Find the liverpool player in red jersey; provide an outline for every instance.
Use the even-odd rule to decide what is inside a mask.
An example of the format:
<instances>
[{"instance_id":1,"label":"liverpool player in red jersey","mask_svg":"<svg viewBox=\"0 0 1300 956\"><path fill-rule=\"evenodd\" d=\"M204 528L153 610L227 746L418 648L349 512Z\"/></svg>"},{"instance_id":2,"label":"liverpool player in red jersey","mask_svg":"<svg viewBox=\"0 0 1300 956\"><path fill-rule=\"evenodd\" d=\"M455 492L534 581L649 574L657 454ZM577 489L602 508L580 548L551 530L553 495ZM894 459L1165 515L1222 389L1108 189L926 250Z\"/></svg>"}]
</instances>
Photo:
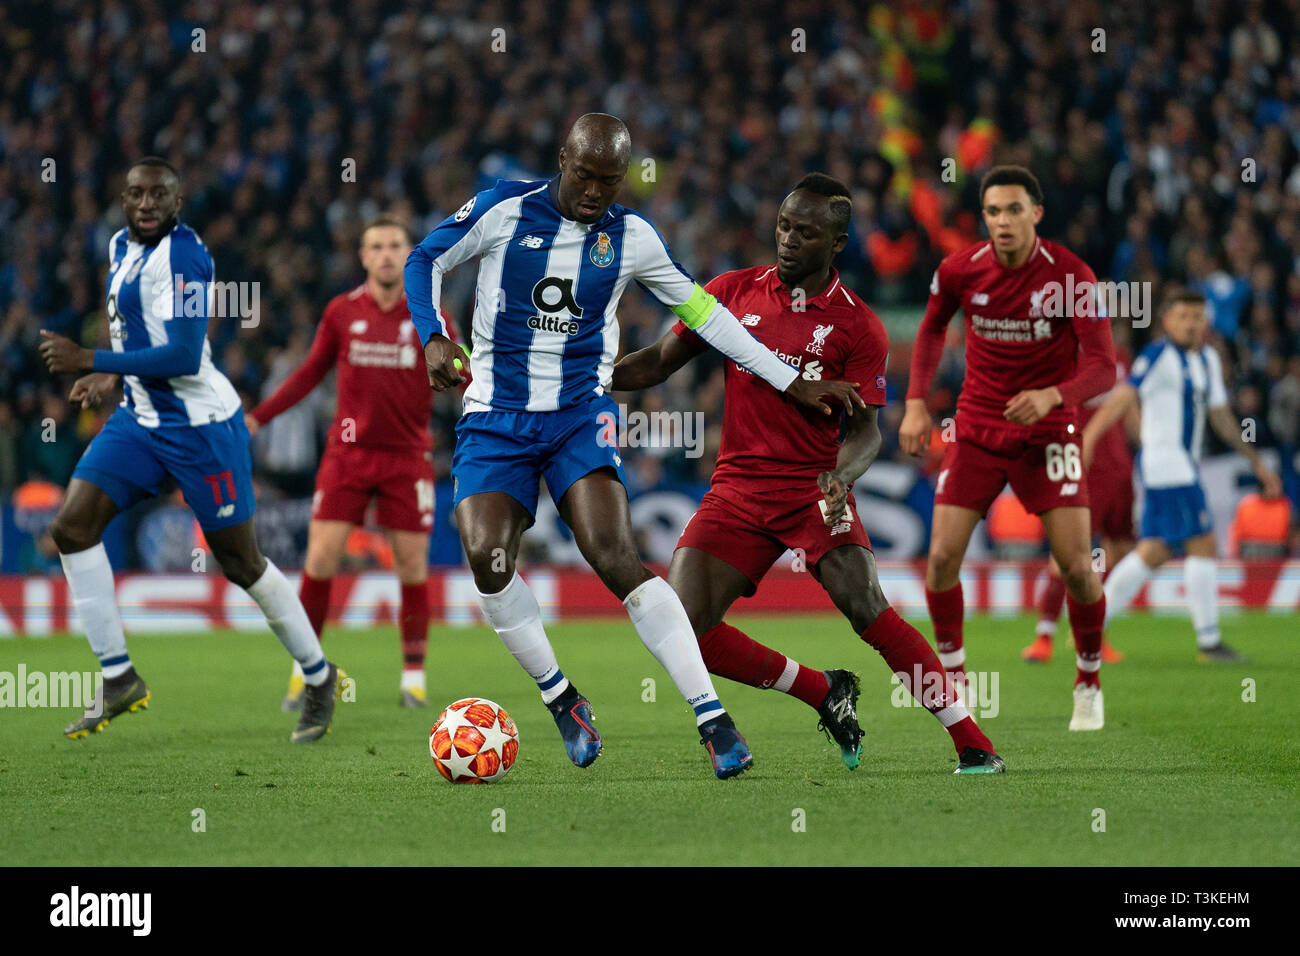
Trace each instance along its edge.
<instances>
[{"instance_id":1,"label":"liverpool player in red jersey","mask_svg":"<svg viewBox=\"0 0 1300 956\"><path fill-rule=\"evenodd\" d=\"M399 621L403 661L399 702L408 707L427 707L424 667L429 619L427 587L429 539L435 505L430 426L432 396L403 288L403 266L413 244L409 229L397 219L382 216L368 224L361 237L360 259L367 276L364 284L329 301L306 360L279 388L245 417L251 433L304 398L337 365L337 411L318 472L300 597L319 638L328 612L331 586L352 528L361 523L372 497L378 499L376 521L388 531L401 590ZM299 707L303 680L296 670L283 706L287 711Z\"/></svg>"},{"instance_id":2,"label":"liverpool player in red jersey","mask_svg":"<svg viewBox=\"0 0 1300 956\"><path fill-rule=\"evenodd\" d=\"M827 175L811 173L796 186L778 210L776 265L729 272L713 280L706 288L743 320L752 334L809 380L842 379L858 391L831 392L844 403L844 414L832 417L800 408L744 368L728 362L721 445L709 492L682 534L667 577L689 615L710 672L759 688L777 688L816 708L850 770L859 765L861 732L856 715L858 678L847 670L814 671L756 642L722 619L736 599L753 593L768 569L788 548L801 550L809 569L853 627L948 730L959 753L959 773L1002 772L1004 763L957 699L956 690L929 644L888 605L880 587L870 543L858 517L850 486L873 463L881 444L876 411L885 404L886 332L876 315L841 283L831 260L845 245L851 210L848 189ZM623 358L615 367L613 389L639 389L659 384L708 346L679 322L654 345Z\"/></svg>"},{"instance_id":3,"label":"liverpool player in red jersey","mask_svg":"<svg viewBox=\"0 0 1300 956\"><path fill-rule=\"evenodd\" d=\"M922 454L933 425L925 400L941 355L947 324L958 307L966 312L966 373L957 408L955 440L947 446L937 482L926 583L927 598L940 658L949 671L964 675L963 600L958 572L974 527L1008 482L1027 510L1041 517L1052 553L1064 577L1077 666L1071 730L1098 730L1105 722L1099 675L1105 604L1100 581L1091 564L1087 484L1082 469L1077 406L1114 384L1114 350L1109 324L1098 305L1093 271L1067 249L1037 237L1036 226L1043 214L1041 187L1032 173L1020 166L991 168L980 184L981 207L991 238L946 257L934 274L929 302L916 339L900 443L908 454Z\"/></svg>"},{"instance_id":4,"label":"liverpool player in red jersey","mask_svg":"<svg viewBox=\"0 0 1300 956\"><path fill-rule=\"evenodd\" d=\"M1090 502L1091 532L1094 540L1100 540L1105 568L1113 568L1136 544L1133 519L1135 498L1133 488L1133 459L1126 432L1136 434L1138 416L1135 408L1130 410L1124 421L1116 422L1099 440L1092 464L1085 467ZM1022 657L1028 662L1046 662L1051 659L1057 625L1065 600L1065 584L1055 560L1049 558L1049 566L1040 576L1035 589L1035 602L1039 615L1034 642L1022 650ZM1109 390L1089 399L1079 407L1079 436L1091 418L1115 389ZM1130 355L1116 346L1116 383L1125 383L1129 378ZM1101 649L1103 663L1118 663L1124 659L1104 635Z\"/></svg>"}]
</instances>

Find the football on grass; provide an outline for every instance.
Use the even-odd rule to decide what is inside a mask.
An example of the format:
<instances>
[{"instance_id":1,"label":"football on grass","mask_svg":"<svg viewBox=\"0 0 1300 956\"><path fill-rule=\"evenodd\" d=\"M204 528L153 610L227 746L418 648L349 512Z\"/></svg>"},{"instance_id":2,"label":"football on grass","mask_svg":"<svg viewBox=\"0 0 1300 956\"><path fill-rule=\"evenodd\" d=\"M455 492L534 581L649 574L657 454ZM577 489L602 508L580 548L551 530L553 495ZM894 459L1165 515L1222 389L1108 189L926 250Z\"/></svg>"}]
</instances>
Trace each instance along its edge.
<instances>
[{"instance_id":1,"label":"football on grass","mask_svg":"<svg viewBox=\"0 0 1300 956\"><path fill-rule=\"evenodd\" d=\"M448 705L440 714L432 727L429 746L433 762L443 777L454 783L484 783L497 781L504 777L516 759L519 745L517 728L507 712L493 701L480 698L466 698Z\"/></svg>"}]
</instances>

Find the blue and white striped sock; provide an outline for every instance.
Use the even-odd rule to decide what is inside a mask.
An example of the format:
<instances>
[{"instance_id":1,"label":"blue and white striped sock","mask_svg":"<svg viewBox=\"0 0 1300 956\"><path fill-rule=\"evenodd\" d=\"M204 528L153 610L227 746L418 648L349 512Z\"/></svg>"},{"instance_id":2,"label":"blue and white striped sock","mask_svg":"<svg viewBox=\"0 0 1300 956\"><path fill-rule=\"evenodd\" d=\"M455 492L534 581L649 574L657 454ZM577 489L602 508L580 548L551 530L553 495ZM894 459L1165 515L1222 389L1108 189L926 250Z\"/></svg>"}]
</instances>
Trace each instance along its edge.
<instances>
[{"instance_id":1,"label":"blue and white striped sock","mask_svg":"<svg viewBox=\"0 0 1300 956\"><path fill-rule=\"evenodd\" d=\"M704 662L688 616L677 595L664 579L656 576L644 582L630 593L623 603L642 641L668 673L695 713L698 726L724 713Z\"/></svg>"},{"instance_id":2,"label":"blue and white striped sock","mask_svg":"<svg viewBox=\"0 0 1300 956\"><path fill-rule=\"evenodd\" d=\"M263 612L269 626L302 669L304 681L311 686L319 686L328 680L329 670L318 639L296 591L275 564L267 558L265 571L246 591Z\"/></svg>"},{"instance_id":3,"label":"blue and white striped sock","mask_svg":"<svg viewBox=\"0 0 1300 956\"><path fill-rule=\"evenodd\" d=\"M104 678L109 680L131 670L132 664L128 654L122 625L116 601L113 573L104 545L100 542L87 550L59 556L68 582L77 616L94 652L99 659Z\"/></svg>"}]
</instances>

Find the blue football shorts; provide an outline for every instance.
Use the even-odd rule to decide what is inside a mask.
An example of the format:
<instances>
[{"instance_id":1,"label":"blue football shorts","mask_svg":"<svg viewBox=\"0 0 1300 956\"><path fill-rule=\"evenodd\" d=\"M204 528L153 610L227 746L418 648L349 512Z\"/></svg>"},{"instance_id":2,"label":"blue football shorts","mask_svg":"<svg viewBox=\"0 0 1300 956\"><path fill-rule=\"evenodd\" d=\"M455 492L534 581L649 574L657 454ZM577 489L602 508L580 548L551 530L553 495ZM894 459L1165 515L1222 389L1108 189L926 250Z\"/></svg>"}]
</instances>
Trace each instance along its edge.
<instances>
[{"instance_id":1,"label":"blue football shorts","mask_svg":"<svg viewBox=\"0 0 1300 956\"><path fill-rule=\"evenodd\" d=\"M595 470L606 466L615 472L620 482L626 483L618 443L618 407L611 397L603 394L572 408L543 412L476 411L464 414L456 426L457 441L452 468L454 487L453 510L465 498L485 492L504 492L517 500L535 518L539 491L539 477L545 479L551 497L557 504L573 483Z\"/></svg>"},{"instance_id":2,"label":"blue football shorts","mask_svg":"<svg viewBox=\"0 0 1300 956\"><path fill-rule=\"evenodd\" d=\"M1213 523L1202 488L1199 484L1162 488L1146 488L1141 525L1141 538L1160 538L1171 546L1212 531Z\"/></svg>"},{"instance_id":3,"label":"blue football shorts","mask_svg":"<svg viewBox=\"0 0 1300 956\"><path fill-rule=\"evenodd\" d=\"M196 426L160 426L152 429L139 425L127 409L117 409L80 459L72 477L88 481L104 491L123 513L138 502L157 495L166 476L174 478L203 530L210 531L238 525L251 518L255 510L248 432L240 411L225 421Z\"/></svg>"}]
</instances>

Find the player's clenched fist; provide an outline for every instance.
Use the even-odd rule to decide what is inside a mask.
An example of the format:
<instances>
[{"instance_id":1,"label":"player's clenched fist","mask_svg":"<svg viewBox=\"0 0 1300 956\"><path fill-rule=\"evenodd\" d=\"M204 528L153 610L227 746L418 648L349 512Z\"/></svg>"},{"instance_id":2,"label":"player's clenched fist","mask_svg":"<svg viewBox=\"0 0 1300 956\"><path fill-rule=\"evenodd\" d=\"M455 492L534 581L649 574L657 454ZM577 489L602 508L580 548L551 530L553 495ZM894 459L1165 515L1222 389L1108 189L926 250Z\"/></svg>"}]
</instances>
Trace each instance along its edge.
<instances>
[{"instance_id":1,"label":"player's clenched fist","mask_svg":"<svg viewBox=\"0 0 1300 956\"><path fill-rule=\"evenodd\" d=\"M909 399L906 403L906 411L899 429L900 446L905 453L914 456L921 456L928 446L932 427L931 417L924 399Z\"/></svg>"},{"instance_id":2,"label":"player's clenched fist","mask_svg":"<svg viewBox=\"0 0 1300 956\"><path fill-rule=\"evenodd\" d=\"M39 344L39 352L51 373L58 374L70 372L83 372L93 369L94 361L93 352L82 347L72 340L64 336L54 334L42 329L40 335L43 341Z\"/></svg>"},{"instance_id":3,"label":"player's clenched fist","mask_svg":"<svg viewBox=\"0 0 1300 956\"><path fill-rule=\"evenodd\" d=\"M848 484L841 480L831 471L820 472L817 479L819 488L823 493L825 505L824 522L827 526L833 526L841 520L847 505L848 489Z\"/></svg>"},{"instance_id":4,"label":"player's clenched fist","mask_svg":"<svg viewBox=\"0 0 1300 956\"><path fill-rule=\"evenodd\" d=\"M828 415L832 413L832 408L821 400L823 396L829 396L832 402L837 402L842 404L847 414L852 415L855 406L865 408L866 404L857 391L859 383L839 381L811 381L801 378L797 378L785 389L785 393L799 404Z\"/></svg>"},{"instance_id":5,"label":"player's clenched fist","mask_svg":"<svg viewBox=\"0 0 1300 956\"><path fill-rule=\"evenodd\" d=\"M440 391L461 384L466 381L459 370L464 367L461 349L447 337L435 333L426 345L424 351L429 382L433 390Z\"/></svg>"}]
</instances>

